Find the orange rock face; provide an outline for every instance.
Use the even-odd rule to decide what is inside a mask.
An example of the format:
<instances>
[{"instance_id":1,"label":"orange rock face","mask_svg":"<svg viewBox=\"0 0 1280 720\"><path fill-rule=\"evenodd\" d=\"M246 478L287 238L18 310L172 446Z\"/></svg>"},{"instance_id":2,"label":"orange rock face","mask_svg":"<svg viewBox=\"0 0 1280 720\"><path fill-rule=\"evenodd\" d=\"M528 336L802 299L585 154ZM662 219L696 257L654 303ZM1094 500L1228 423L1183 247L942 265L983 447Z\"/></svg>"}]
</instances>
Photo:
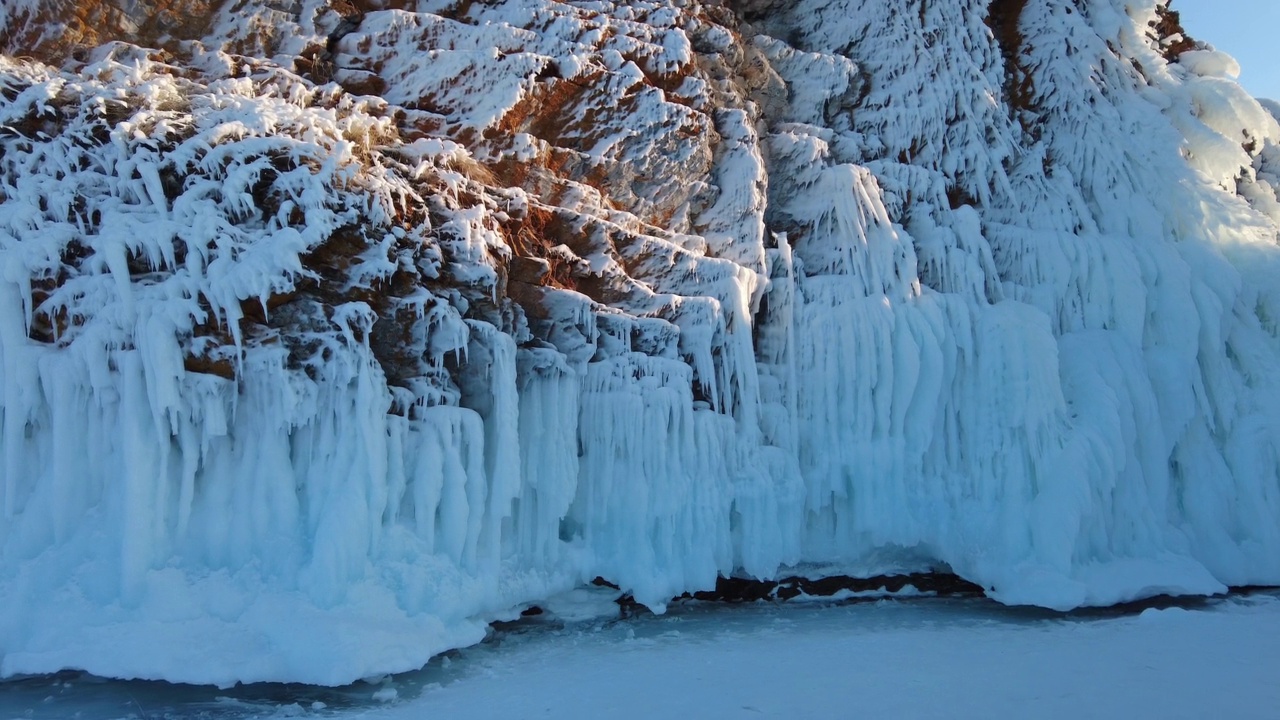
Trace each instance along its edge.
<instances>
[{"instance_id":1,"label":"orange rock face","mask_svg":"<svg viewBox=\"0 0 1280 720\"><path fill-rule=\"evenodd\" d=\"M77 57L83 58L88 51L107 42L120 41L153 48L175 48L180 41L205 37L212 29L212 21L223 3L219 0L41 0L41 2L16 3L0 32L0 53L24 56L55 64Z\"/></svg>"}]
</instances>

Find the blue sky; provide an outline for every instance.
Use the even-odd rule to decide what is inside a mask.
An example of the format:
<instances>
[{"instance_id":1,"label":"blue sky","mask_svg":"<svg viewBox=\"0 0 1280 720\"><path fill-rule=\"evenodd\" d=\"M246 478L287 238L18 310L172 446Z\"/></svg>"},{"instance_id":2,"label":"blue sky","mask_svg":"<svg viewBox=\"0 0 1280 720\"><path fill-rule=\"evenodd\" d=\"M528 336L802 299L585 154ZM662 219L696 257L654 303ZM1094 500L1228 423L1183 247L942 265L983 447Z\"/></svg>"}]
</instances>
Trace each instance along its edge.
<instances>
[{"instance_id":1,"label":"blue sky","mask_svg":"<svg viewBox=\"0 0 1280 720\"><path fill-rule=\"evenodd\" d=\"M1241 82L1253 95L1280 100L1280 0L1174 0L1171 7L1181 13L1183 25L1191 37L1212 44L1216 49L1229 53L1240 62L1242 69Z\"/></svg>"}]
</instances>

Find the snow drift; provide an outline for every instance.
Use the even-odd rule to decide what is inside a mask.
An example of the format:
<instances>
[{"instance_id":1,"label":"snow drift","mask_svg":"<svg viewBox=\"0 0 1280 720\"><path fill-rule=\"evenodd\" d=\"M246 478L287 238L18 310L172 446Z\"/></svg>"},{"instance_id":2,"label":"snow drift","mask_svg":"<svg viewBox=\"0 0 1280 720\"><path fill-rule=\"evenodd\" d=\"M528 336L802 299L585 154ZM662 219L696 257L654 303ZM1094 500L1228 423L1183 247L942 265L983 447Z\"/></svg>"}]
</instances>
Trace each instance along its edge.
<instances>
[{"instance_id":1,"label":"snow drift","mask_svg":"<svg viewBox=\"0 0 1280 720\"><path fill-rule=\"evenodd\" d=\"M0 352L0 674L82 668L103 675L225 684L269 679L329 684L421 666L432 654L479 640L487 623L600 574L654 609L723 575L952 569L1003 602L1065 609L1280 580L1280 124L1234 82L1235 61L1183 37L1169 8L1152 0L805 0L795 3L454 2L81 4L23 0L0 14Z\"/></svg>"}]
</instances>

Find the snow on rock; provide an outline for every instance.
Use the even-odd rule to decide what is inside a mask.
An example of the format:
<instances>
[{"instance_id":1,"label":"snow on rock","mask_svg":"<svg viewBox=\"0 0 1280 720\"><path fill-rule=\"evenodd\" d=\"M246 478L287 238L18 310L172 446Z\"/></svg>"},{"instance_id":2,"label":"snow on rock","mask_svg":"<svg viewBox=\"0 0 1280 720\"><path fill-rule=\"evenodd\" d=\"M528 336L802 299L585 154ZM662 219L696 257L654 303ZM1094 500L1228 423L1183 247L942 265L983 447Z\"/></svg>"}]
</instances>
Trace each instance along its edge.
<instances>
[{"instance_id":1,"label":"snow on rock","mask_svg":"<svg viewBox=\"0 0 1280 720\"><path fill-rule=\"evenodd\" d=\"M714 586L717 576L951 569L1004 602L1066 608L1280 582L1280 124L1234 82L1234 61L1186 39L1163 3L1110 0L804 0L800 2L350 2L145 4L84 0L67 23L65 0L27 0L1 9L0 182L0 674L77 668L104 675L225 684L265 680L334 684L420 666L433 654L479 640L487 623L601 575L659 612L674 595Z\"/></svg>"},{"instance_id":2,"label":"snow on rock","mask_svg":"<svg viewBox=\"0 0 1280 720\"><path fill-rule=\"evenodd\" d=\"M1238 62L1231 56L1223 52L1205 49L1206 50L1192 50L1182 53L1178 59L1178 63L1186 68L1189 72L1202 77L1212 77L1232 79L1238 79L1241 70Z\"/></svg>"}]
</instances>

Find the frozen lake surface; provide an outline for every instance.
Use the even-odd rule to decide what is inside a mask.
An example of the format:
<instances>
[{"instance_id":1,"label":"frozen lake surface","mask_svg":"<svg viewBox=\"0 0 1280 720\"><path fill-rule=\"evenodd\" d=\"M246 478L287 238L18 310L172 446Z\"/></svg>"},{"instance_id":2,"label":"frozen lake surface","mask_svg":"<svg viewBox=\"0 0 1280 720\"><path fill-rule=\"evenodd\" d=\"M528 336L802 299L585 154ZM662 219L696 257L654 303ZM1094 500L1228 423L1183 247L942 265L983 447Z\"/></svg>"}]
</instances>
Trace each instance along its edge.
<instances>
[{"instance_id":1,"label":"frozen lake surface","mask_svg":"<svg viewBox=\"0 0 1280 720\"><path fill-rule=\"evenodd\" d=\"M1066 615L1003 607L986 600L888 600L842 604L685 605L663 616L644 615L623 620L560 621L547 614L505 629L480 646L437 658L424 670L335 689L293 685L259 685L227 689L106 680L70 673L0 683L0 718L207 718L211 720L300 717L384 720L427 718L807 718L892 717L1182 718L1271 716L1280 706L1280 593L1258 593L1130 612L1104 611Z\"/></svg>"}]
</instances>

